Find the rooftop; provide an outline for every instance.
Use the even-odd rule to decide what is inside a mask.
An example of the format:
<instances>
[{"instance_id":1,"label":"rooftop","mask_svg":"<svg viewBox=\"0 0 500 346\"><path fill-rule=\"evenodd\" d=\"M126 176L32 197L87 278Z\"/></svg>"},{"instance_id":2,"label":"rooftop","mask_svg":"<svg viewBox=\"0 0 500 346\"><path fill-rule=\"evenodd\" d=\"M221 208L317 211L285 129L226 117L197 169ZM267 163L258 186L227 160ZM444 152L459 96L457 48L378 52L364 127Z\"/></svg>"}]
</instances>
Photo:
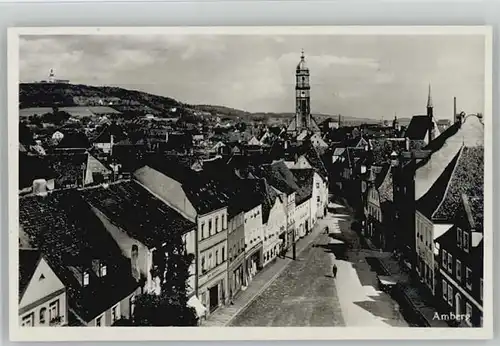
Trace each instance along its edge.
<instances>
[{"instance_id":1,"label":"rooftop","mask_svg":"<svg viewBox=\"0 0 500 346\"><path fill-rule=\"evenodd\" d=\"M133 291L139 284L131 277L130 260L125 258L114 240L87 204L81 197L78 190L62 190L53 192L46 196L27 196L19 198L20 248L38 249L66 287L70 306L79 316L88 321L115 304ZM95 263L106 263L108 276L101 278L95 270ZM83 287L82 282L84 270L88 270L90 277L90 286Z\"/></svg>"},{"instance_id":2,"label":"rooftop","mask_svg":"<svg viewBox=\"0 0 500 346\"><path fill-rule=\"evenodd\" d=\"M82 190L83 198L107 216L112 222L120 227L132 237L140 241L150 248L160 246L157 244L162 244L195 228L195 224L186 219L173 209L168 206L149 192L136 181L125 181L111 184L106 187L102 186Z\"/></svg>"},{"instance_id":3,"label":"rooftop","mask_svg":"<svg viewBox=\"0 0 500 346\"><path fill-rule=\"evenodd\" d=\"M484 172L484 147L464 147L456 155L425 195L417 201L417 208L433 221L445 222L452 221L462 201L462 193L471 196L479 196L482 200L484 182L483 178ZM477 207L480 202L476 202Z\"/></svg>"},{"instance_id":4,"label":"rooftop","mask_svg":"<svg viewBox=\"0 0 500 346\"><path fill-rule=\"evenodd\" d=\"M296 205L300 204L311 198L312 194L313 187L314 169L291 169L290 171L292 172L296 180L296 182L299 187L298 191L296 193Z\"/></svg>"},{"instance_id":5,"label":"rooftop","mask_svg":"<svg viewBox=\"0 0 500 346\"><path fill-rule=\"evenodd\" d=\"M430 188L439 177L458 152L461 151L463 146L470 147L482 146L484 139L484 126L476 116L469 116L461 125L459 129L454 132L453 126L448 129L426 146L432 150L431 155L417 164L417 169L415 173L415 200L420 199Z\"/></svg>"}]
</instances>

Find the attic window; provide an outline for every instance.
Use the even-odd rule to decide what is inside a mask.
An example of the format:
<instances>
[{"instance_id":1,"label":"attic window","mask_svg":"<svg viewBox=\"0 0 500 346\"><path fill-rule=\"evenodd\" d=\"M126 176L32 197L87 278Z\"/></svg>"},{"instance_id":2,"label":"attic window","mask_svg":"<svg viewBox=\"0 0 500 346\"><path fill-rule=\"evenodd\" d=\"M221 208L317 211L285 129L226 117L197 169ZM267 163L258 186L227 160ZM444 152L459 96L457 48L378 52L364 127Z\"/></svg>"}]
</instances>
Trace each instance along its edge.
<instances>
[{"instance_id":1,"label":"attic window","mask_svg":"<svg viewBox=\"0 0 500 346\"><path fill-rule=\"evenodd\" d=\"M106 265L101 263L100 266L100 277L105 277L107 273L107 267Z\"/></svg>"},{"instance_id":2,"label":"attic window","mask_svg":"<svg viewBox=\"0 0 500 346\"><path fill-rule=\"evenodd\" d=\"M89 285L89 280L90 276L88 271L85 271L83 277L83 286L85 287Z\"/></svg>"},{"instance_id":3,"label":"attic window","mask_svg":"<svg viewBox=\"0 0 500 346\"><path fill-rule=\"evenodd\" d=\"M39 281L43 280L44 278L45 280L45 277L42 273L39 278Z\"/></svg>"}]
</instances>

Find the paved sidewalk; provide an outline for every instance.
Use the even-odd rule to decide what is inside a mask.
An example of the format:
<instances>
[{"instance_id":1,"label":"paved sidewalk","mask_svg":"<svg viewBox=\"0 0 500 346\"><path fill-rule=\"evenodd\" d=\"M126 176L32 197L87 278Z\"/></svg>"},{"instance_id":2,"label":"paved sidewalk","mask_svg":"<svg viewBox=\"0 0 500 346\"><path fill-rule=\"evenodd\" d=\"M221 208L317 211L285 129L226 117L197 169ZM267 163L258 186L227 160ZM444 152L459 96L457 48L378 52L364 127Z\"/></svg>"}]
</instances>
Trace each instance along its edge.
<instances>
[{"instance_id":1,"label":"paved sidewalk","mask_svg":"<svg viewBox=\"0 0 500 346\"><path fill-rule=\"evenodd\" d=\"M293 260L292 257L292 249L290 248L286 254L286 258L277 258L275 262L268 265L260 272L256 275L245 291L241 291L233 301L233 305L221 306L202 323L202 326L226 326L271 284ZM326 225L331 228L333 219L330 216L323 219L319 219L310 234L307 235L297 242L296 249L297 258L300 253L320 235Z\"/></svg>"}]
</instances>

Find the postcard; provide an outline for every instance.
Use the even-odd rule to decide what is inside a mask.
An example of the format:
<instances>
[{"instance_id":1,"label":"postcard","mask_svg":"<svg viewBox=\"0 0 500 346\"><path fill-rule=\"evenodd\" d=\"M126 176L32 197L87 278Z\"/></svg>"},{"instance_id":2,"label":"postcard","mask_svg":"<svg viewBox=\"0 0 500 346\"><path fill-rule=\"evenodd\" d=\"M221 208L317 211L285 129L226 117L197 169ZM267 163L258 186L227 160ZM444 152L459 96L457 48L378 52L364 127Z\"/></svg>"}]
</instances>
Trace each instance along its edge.
<instances>
[{"instance_id":1,"label":"postcard","mask_svg":"<svg viewBox=\"0 0 500 346\"><path fill-rule=\"evenodd\" d=\"M10 28L9 33L9 289L11 339L16 341L103 340L282 340L343 339L481 339L493 337L492 280L492 30L487 27L360 27Z\"/></svg>"}]
</instances>

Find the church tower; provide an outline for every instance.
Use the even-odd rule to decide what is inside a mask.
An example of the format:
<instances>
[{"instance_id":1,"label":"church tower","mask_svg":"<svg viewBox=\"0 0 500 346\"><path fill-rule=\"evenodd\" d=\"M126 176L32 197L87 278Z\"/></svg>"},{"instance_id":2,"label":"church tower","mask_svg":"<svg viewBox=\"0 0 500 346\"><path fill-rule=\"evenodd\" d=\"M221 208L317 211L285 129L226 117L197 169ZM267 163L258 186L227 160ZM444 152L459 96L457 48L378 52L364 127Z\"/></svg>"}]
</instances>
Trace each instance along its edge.
<instances>
[{"instance_id":1,"label":"church tower","mask_svg":"<svg viewBox=\"0 0 500 346\"><path fill-rule=\"evenodd\" d=\"M428 133L428 142L432 141L435 137L435 127L433 115L433 102L431 92L431 85L429 84L428 94L427 107L427 114L429 126Z\"/></svg>"},{"instance_id":2,"label":"church tower","mask_svg":"<svg viewBox=\"0 0 500 346\"><path fill-rule=\"evenodd\" d=\"M296 113L295 118L297 131L299 132L306 129L310 129L312 125L310 110L310 83L309 76L310 78L309 70L306 64L305 59L304 52L302 49L301 59L296 69Z\"/></svg>"}]
</instances>

